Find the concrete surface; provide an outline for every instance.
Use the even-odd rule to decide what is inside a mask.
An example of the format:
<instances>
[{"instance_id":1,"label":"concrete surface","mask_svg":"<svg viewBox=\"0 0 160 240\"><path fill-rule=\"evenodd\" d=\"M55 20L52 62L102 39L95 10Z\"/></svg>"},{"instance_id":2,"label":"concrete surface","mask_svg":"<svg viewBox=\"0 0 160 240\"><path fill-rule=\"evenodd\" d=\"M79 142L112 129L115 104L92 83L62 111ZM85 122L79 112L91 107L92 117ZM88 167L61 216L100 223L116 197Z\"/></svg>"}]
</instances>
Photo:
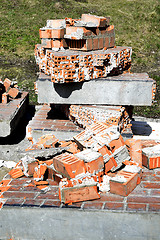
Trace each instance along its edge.
<instances>
[{"instance_id":1,"label":"concrete surface","mask_svg":"<svg viewBox=\"0 0 160 240\"><path fill-rule=\"evenodd\" d=\"M31 239L38 240L89 240L89 239L93 240L104 239L111 240L115 239L120 240L156 240L160 239L160 215L155 213L150 214L136 213L124 213L97 211L90 210L90 211L59 209L50 209L23 208L19 209L14 207L15 208L2 209L0 216L0 233L1 239L9 240L10 238L27 240Z\"/></svg>"},{"instance_id":2,"label":"concrete surface","mask_svg":"<svg viewBox=\"0 0 160 240\"><path fill-rule=\"evenodd\" d=\"M146 73L140 74L135 73L133 74L125 74L117 76L104 78L93 80L86 82L82 82L63 84L58 84L51 82L50 77L41 73L37 81L38 97L38 102L41 103L67 104L98 104L122 105L145 106L150 106L152 103L152 88L155 80L150 79Z\"/></svg>"}]
</instances>

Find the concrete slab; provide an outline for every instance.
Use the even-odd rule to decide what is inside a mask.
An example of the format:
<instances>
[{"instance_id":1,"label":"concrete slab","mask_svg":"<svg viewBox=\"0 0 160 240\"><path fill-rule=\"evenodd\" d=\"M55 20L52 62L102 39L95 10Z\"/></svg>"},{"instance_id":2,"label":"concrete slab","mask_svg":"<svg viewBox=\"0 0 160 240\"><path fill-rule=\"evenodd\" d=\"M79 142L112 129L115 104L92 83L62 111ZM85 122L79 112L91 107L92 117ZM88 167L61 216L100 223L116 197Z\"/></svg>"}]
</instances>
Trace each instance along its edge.
<instances>
[{"instance_id":1,"label":"concrete slab","mask_svg":"<svg viewBox=\"0 0 160 240\"><path fill-rule=\"evenodd\" d=\"M67 104L91 104L102 105L106 104L115 105L123 105L144 106L148 106L152 105L152 101L154 97L155 81L149 78L148 74L144 73L138 73L126 74L93 80L86 82L69 83L61 84L52 83L50 77L46 75L41 73L36 83L38 92L38 102L41 103Z\"/></svg>"},{"instance_id":2,"label":"concrete slab","mask_svg":"<svg viewBox=\"0 0 160 240\"><path fill-rule=\"evenodd\" d=\"M6 240L13 238L14 239L19 239L28 240L32 239L37 240L49 240L53 239L60 240L92 240L103 239L112 240L116 239L121 240L143 240L150 239L155 240L159 239L160 231L159 224L160 226L160 215L155 213L149 214L125 213L121 213L101 211L79 211L72 209L51 209L23 208L19 209L13 208L7 209L2 209L0 216L0 233L1 239Z\"/></svg>"},{"instance_id":3,"label":"concrete slab","mask_svg":"<svg viewBox=\"0 0 160 240\"><path fill-rule=\"evenodd\" d=\"M28 96L29 96L28 92L22 92L21 98L15 99L6 104L0 104L0 137L5 137L11 134L17 126L19 123L25 112L29 100Z\"/></svg>"}]
</instances>

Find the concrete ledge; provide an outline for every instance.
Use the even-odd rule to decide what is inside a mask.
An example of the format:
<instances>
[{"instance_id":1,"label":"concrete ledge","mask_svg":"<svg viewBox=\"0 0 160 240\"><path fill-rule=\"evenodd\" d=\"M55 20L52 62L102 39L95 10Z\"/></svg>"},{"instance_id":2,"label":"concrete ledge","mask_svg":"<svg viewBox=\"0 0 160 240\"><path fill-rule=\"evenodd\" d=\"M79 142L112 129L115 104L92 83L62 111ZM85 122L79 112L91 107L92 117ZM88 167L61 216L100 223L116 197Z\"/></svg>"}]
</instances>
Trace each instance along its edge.
<instances>
[{"instance_id":1,"label":"concrete ledge","mask_svg":"<svg viewBox=\"0 0 160 240\"><path fill-rule=\"evenodd\" d=\"M155 83L154 79L150 79L148 75L144 73L135 73L131 74L123 74L118 76L103 78L86 82L82 82L63 84L56 84L50 81L50 77L41 73L37 81L38 97L38 102L41 103L67 104L98 104L123 105L146 106L150 106L152 103L152 90Z\"/></svg>"},{"instance_id":2,"label":"concrete ledge","mask_svg":"<svg viewBox=\"0 0 160 240\"><path fill-rule=\"evenodd\" d=\"M28 95L29 96L28 92L22 92L22 94L20 98L12 100L12 101L7 104L0 104L0 137L5 137L11 134L18 124L25 112L28 104L29 99Z\"/></svg>"},{"instance_id":3,"label":"concrete ledge","mask_svg":"<svg viewBox=\"0 0 160 240\"><path fill-rule=\"evenodd\" d=\"M130 213L123 213L100 211L86 211L70 209L59 209L59 210L52 208L53 209L20 208L22 209L14 208L7 209L2 209L0 216L0 233L1 239L5 239L7 240L10 238L27 240L32 239L39 240L43 239L70 240L86 240L93 239L91 240L104 239L111 240L115 239L122 240L134 240L159 239L160 233L160 214L152 213L148 214Z\"/></svg>"}]
</instances>

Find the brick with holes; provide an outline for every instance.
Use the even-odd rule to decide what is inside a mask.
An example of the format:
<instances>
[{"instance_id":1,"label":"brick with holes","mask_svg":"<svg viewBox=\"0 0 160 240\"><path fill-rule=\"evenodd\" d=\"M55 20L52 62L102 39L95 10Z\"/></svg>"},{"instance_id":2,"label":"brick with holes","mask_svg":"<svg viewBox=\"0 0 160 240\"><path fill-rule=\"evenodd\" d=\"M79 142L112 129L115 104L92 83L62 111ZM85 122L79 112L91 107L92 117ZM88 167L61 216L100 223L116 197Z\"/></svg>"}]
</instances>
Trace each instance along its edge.
<instances>
[{"instance_id":1,"label":"brick with holes","mask_svg":"<svg viewBox=\"0 0 160 240\"><path fill-rule=\"evenodd\" d=\"M152 169L159 168L160 166L160 144L158 144L152 147L143 148L142 151L142 165L150 169Z\"/></svg>"},{"instance_id":2,"label":"brick with holes","mask_svg":"<svg viewBox=\"0 0 160 240\"><path fill-rule=\"evenodd\" d=\"M67 153L64 153L54 157L53 160L54 167L57 172L70 179L71 178L73 178L78 175L86 172L85 164L84 164L83 160L80 159L72 154L65 152Z\"/></svg>"},{"instance_id":3,"label":"brick with holes","mask_svg":"<svg viewBox=\"0 0 160 240\"><path fill-rule=\"evenodd\" d=\"M124 196L128 196L136 187L140 182L139 175L142 169L134 166L127 166L127 169L121 170L113 177L110 180L110 192L116 194ZM129 171L128 169L129 167Z\"/></svg>"},{"instance_id":4,"label":"brick with holes","mask_svg":"<svg viewBox=\"0 0 160 240\"><path fill-rule=\"evenodd\" d=\"M76 154L75 155L75 156L84 161L86 167L86 171L92 174L94 173L97 174L99 172L103 172L104 166L103 156L98 152L94 151L93 151L90 149L86 149Z\"/></svg>"}]
</instances>

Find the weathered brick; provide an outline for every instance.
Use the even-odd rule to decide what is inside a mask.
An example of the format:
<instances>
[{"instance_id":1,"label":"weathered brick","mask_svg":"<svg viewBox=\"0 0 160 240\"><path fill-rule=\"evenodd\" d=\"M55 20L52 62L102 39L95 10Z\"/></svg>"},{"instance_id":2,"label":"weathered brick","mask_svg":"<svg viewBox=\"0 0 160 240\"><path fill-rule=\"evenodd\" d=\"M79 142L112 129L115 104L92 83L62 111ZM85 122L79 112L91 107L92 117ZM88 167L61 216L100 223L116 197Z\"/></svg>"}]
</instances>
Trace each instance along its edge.
<instances>
[{"instance_id":1,"label":"weathered brick","mask_svg":"<svg viewBox=\"0 0 160 240\"><path fill-rule=\"evenodd\" d=\"M145 196L128 196L127 201L127 202L142 203L159 203L160 201L160 197Z\"/></svg>"},{"instance_id":2,"label":"weathered brick","mask_svg":"<svg viewBox=\"0 0 160 240\"><path fill-rule=\"evenodd\" d=\"M45 200L45 202L40 206L43 208L52 207L50 208L55 207L60 207L61 203L59 200L47 200L49 199Z\"/></svg>"},{"instance_id":3,"label":"weathered brick","mask_svg":"<svg viewBox=\"0 0 160 240\"><path fill-rule=\"evenodd\" d=\"M4 198L14 198L25 199L29 199L27 198L33 199L36 195L38 193L30 192L22 192L18 191L14 192L14 195L12 191L11 192L9 191L3 193Z\"/></svg>"},{"instance_id":4,"label":"weathered brick","mask_svg":"<svg viewBox=\"0 0 160 240\"><path fill-rule=\"evenodd\" d=\"M124 204L119 202L109 202L105 203L104 209L107 210L123 210L124 208Z\"/></svg>"},{"instance_id":5,"label":"weathered brick","mask_svg":"<svg viewBox=\"0 0 160 240\"><path fill-rule=\"evenodd\" d=\"M103 203L101 202L97 202L93 201L89 203L85 203L83 207L83 209L97 210L98 210L102 209L103 205Z\"/></svg>"},{"instance_id":6,"label":"weathered brick","mask_svg":"<svg viewBox=\"0 0 160 240\"><path fill-rule=\"evenodd\" d=\"M15 207L22 206L22 205L24 201L24 199L20 199L19 198L15 199L7 199L3 206L4 207Z\"/></svg>"},{"instance_id":7,"label":"weathered brick","mask_svg":"<svg viewBox=\"0 0 160 240\"><path fill-rule=\"evenodd\" d=\"M28 199L24 201L22 206L25 207L40 207L43 202L43 200L32 199Z\"/></svg>"},{"instance_id":8,"label":"weathered brick","mask_svg":"<svg viewBox=\"0 0 160 240\"><path fill-rule=\"evenodd\" d=\"M155 204L151 204L150 202L148 211L157 211L155 212L160 211L160 204L159 203Z\"/></svg>"},{"instance_id":9,"label":"weathered brick","mask_svg":"<svg viewBox=\"0 0 160 240\"><path fill-rule=\"evenodd\" d=\"M146 211L146 204L132 203L128 203L127 206L127 211Z\"/></svg>"}]
</instances>

